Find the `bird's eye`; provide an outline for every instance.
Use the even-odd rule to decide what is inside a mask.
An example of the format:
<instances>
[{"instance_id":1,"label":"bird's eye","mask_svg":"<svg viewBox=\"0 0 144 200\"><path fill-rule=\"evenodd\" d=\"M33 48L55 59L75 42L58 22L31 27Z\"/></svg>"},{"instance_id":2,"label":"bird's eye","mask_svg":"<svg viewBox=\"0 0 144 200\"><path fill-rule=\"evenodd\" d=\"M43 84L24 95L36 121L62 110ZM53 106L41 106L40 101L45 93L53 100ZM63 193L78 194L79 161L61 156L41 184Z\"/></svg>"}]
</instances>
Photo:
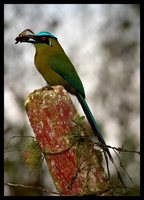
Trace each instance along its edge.
<instances>
[{"instance_id":1,"label":"bird's eye","mask_svg":"<svg viewBox=\"0 0 144 200\"><path fill-rule=\"evenodd\" d=\"M51 42L50 42L48 37L46 36L38 36L38 42L41 43L45 43L49 45L50 46L52 46Z\"/></svg>"},{"instance_id":2,"label":"bird's eye","mask_svg":"<svg viewBox=\"0 0 144 200\"><path fill-rule=\"evenodd\" d=\"M40 39L43 41L46 41L47 38L44 36Z\"/></svg>"}]
</instances>

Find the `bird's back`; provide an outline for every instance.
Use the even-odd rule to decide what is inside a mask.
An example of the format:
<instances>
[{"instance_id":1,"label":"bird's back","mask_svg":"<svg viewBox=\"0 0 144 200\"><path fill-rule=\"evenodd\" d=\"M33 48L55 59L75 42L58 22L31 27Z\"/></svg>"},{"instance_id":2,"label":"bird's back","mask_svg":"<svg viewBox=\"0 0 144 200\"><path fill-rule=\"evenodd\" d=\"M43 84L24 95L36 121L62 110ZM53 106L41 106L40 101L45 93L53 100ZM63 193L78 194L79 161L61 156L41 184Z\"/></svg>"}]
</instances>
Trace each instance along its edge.
<instances>
[{"instance_id":1,"label":"bird's back","mask_svg":"<svg viewBox=\"0 0 144 200\"><path fill-rule=\"evenodd\" d=\"M84 89L81 81L73 65L65 53L58 41L52 38L48 38L52 46L50 46L46 44L35 44L36 51L35 58L35 64L38 70L44 78L51 86L54 85L61 85L66 88L65 89L71 93L76 95L78 91L79 93L80 91L81 95L85 97Z\"/></svg>"}]
</instances>

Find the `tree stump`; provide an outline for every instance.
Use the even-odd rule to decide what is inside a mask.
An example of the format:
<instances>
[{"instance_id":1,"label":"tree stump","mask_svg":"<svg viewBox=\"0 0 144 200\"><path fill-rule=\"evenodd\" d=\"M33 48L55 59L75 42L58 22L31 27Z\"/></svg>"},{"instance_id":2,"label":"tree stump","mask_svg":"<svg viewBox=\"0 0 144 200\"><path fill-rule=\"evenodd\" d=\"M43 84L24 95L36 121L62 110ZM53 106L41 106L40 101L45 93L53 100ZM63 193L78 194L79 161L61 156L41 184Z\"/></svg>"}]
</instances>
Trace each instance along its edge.
<instances>
[{"instance_id":1,"label":"tree stump","mask_svg":"<svg viewBox=\"0 0 144 200\"><path fill-rule=\"evenodd\" d=\"M61 86L54 86L50 88L48 87L41 88L43 89L38 89L33 92L26 98L25 105L26 111L31 125L35 134L36 139L38 143L46 161L51 175L58 192L62 195L106 195L111 195L110 183L102 165L102 155L100 151L95 149L94 144L84 133L84 129L82 123L82 119L77 112L71 100L69 93Z\"/></svg>"}]
</instances>

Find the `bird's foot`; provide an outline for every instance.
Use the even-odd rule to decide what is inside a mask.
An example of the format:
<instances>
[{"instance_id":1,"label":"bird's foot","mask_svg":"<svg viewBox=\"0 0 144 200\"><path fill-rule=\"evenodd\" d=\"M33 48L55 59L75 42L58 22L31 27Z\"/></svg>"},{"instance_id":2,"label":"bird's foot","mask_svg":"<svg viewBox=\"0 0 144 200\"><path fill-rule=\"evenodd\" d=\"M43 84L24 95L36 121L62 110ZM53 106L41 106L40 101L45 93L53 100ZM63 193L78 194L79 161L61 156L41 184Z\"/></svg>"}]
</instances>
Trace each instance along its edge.
<instances>
[{"instance_id":1,"label":"bird's foot","mask_svg":"<svg viewBox=\"0 0 144 200\"><path fill-rule=\"evenodd\" d=\"M53 88L49 85L42 87L42 90L46 90L45 89L49 90L53 90Z\"/></svg>"}]
</instances>

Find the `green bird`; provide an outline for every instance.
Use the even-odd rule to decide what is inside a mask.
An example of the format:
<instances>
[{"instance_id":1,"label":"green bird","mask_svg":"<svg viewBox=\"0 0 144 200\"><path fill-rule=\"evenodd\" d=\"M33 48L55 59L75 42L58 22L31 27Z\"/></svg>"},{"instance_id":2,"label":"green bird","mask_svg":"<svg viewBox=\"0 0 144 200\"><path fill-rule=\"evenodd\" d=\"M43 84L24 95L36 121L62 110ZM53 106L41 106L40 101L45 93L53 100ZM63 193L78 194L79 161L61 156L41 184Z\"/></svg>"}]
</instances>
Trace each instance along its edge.
<instances>
[{"instance_id":1,"label":"green bird","mask_svg":"<svg viewBox=\"0 0 144 200\"><path fill-rule=\"evenodd\" d=\"M87 104L85 98L85 93L84 88L79 76L76 71L74 66L59 43L57 38L52 33L48 32L40 32L36 34L32 31L30 29L26 29L15 39L16 43L21 42L25 42L34 44L36 51L34 62L37 69L46 81L50 86L58 85L62 85L67 91L76 96L81 105L86 116L88 120L95 135L98 139L104 146L105 152L104 150L104 154L106 161L108 172L109 178L110 176L108 164L108 157L109 157L113 164L117 172L118 177L123 186L125 187L125 184L118 170L113 158L110 153L110 152L102 135L99 129L98 128L96 121ZM31 34L26 34L29 33Z\"/></svg>"},{"instance_id":2,"label":"green bird","mask_svg":"<svg viewBox=\"0 0 144 200\"><path fill-rule=\"evenodd\" d=\"M87 104L85 98L85 93L83 85L79 76L74 66L68 57L59 43L57 38L52 33L48 32L40 32L36 34L32 33L34 32L29 29L25 29L16 39L16 43L21 42L33 43L35 47L36 51L34 62L37 69L46 81L50 86L58 85L62 85L68 92L76 96L81 105L94 133L98 139L102 144L106 145L105 141L101 133L98 128L96 121ZM111 161L113 162L113 159L108 148L105 146L106 151ZM29 32L31 34L26 34Z\"/></svg>"},{"instance_id":3,"label":"green bird","mask_svg":"<svg viewBox=\"0 0 144 200\"><path fill-rule=\"evenodd\" d=\"M76 71L74 66L59 43L58 40L52 33L48 32L40 32L36 34L32 33L34 32L29 29L25 29L16 39L16 43L21 42L33 43L35 47L36 51L34 62L37 69L46 81L50 86L58 85L62 85L67 91L76 96L81 105L94 133L98 139L102 144L106 145L105 141L99 129L98 128L96 121L87 104L85 98L85 93L84 88L79 76ZM106 151L111 161L113 162L113 159L108 148L105 146ZM107 157L105 152L104 151L106 159L107 161ZM29 31L31 34L27 34Z\"/></svg>"}]
</instances>

